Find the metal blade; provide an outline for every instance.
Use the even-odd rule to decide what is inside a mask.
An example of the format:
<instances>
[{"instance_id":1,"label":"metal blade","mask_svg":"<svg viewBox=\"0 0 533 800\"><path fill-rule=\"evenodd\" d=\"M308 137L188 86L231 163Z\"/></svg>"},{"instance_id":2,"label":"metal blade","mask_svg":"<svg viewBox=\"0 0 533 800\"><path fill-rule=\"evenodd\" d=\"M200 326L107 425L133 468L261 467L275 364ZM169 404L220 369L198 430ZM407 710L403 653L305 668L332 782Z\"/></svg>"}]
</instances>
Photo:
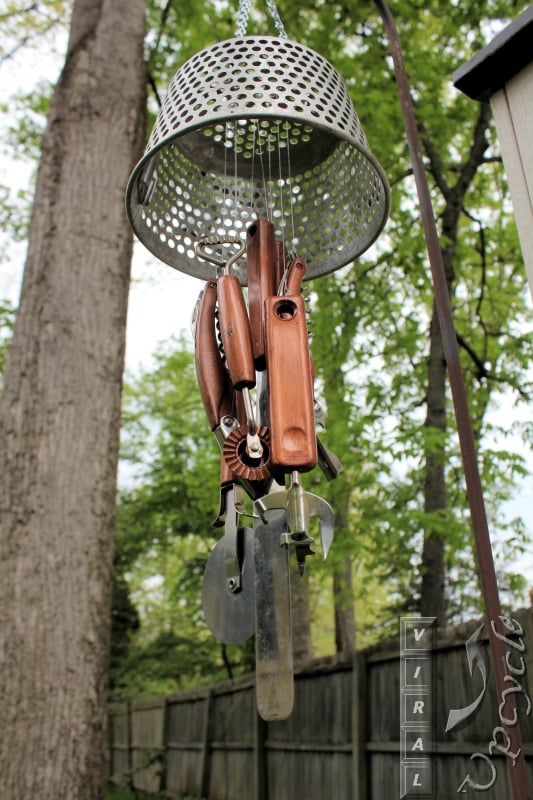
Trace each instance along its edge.
<instances>
[{"instance_id":1,"label":"metal blade","mask_svg":"<svg viewBox=\"0 0 533 800\"><path fill-rule=\"evenodd\" d=\"M210 629L219 640L226 644L238 644L249 638L254 633L254 578L253 533L251 529L238 526L243 504L243 488L233 484L227 485L224 481L221 493L221 509L218 520L223 519L225 527L225 534L215 547L208 561L204 575L203 590L203 604L206 621Z\"/></svg>"},{"instance_id":2,"label":"metal blade","mask_svg":"<svg viewBox=\"0 0 533 800\"><path fill-rule=\"evenodd\" d=\"M228 553L233 551L234 543L226 541L227 534L217 543L208 560L204 574L202 596L204 613L207 624L214 636L224 644L241 644L253 635L255 623L254 614L254 581L253 532L251 528L239 528L235 538L235 553L240 566L239 573L240 586L235 590L228 575Z\"/></svg>"},{"instance_id":3,"label":"metal blade","mask_svg":"<svg viewBox=\"0 0 533 800\"><path fill-rule=\"evenodd\" d=\"M255 596L256 660L256 696L258 712L265 721L286 719L292 711L294 699L292 636L290 596L289 557L288 547L281 544L282 536L287 534L287 516L284 510L276 509L256 509L257 517L254 524Z\"/></svg>"},{"instance_id":4,"label":"metal blade","mask_svg":"<svg viewBox=\"0 0 533 800\"><path fill-rule=\"evenodd\" d=\"M318 465L329 482L335 479L343 472L343 468L342 464L336 455L324 445L317 436L317 443Z\"/></svg>"},{"instance_id":5,"label":"metal blade","mask_svg":"<svg viewBox=\"0 0 533 800\"><path fill-rule=\"evenodd\" d=\"M303 495L305 518L305 530L307 530L308 517L317 517L319 521L319 529L323 558L326 559L334 537L334 530L335 516L332 507L321 497L306 491ZM268 509L288 509L290 518L292 509L294 515L295 499L300 503L301 493L294 493L292 500L288 497L291 489L289 491L283 490L266 496L256 501L256 510L264 519ZM289 541L291 537L287 536Z\"/></svg>"},{"instance_id":6,"label":"metal blade","mask_svg":"<svg viewBox=\"0 0 533 800\"><path fill-rule=\"evenodd\" d=\"M311 493L307 492L305 496L309 516L318 517L319 521L319 534L321 543L323 558L326 559L334 536L334 530L335 516L332 507L322 498Z\"/></svg>"}]
</instances>

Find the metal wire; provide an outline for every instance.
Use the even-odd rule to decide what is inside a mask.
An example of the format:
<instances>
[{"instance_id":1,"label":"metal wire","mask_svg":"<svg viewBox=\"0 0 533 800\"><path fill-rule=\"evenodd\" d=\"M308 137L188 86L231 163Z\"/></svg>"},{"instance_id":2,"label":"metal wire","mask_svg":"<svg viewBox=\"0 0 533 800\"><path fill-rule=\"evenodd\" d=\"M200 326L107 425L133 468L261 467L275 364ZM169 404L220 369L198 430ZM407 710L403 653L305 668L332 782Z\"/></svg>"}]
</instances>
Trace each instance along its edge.
<instances>
[{"instance_id":1,"label":"metal wire","mask_svg":"<svg viewBox=\"0 0 533 800\"><path fill-rule=\"evenodd\" d=\"M247 32L247 27L250 8L250 0L240 0L239 4L238 13L238 21L236 30L235 35L239 37L245 36Z\"/></svg>"},{"instance_id":2,"label":"metal wire","mask_svg":"<svg viewBox=\"0 0 533 800\"><path fill-rule=\"evenodd\" d=\"M286 33L280 16L275 3L275 0L267 0L267 6L270 12L280 38L288 38Z\"/></svg>"},{"instance_id":3,"label":"metal wire","mask_svg":"<svg viewBox=\"0 0 533 800\"><path fill-rule=\"evenodd\" d=\"M236 37L246 36L251 3L251 0L240 0L238 12L238 21L236 31ZM267 7L273 20L280 38L288 38L276 5L275 0L266 0Z\"/></svg>"}]
</instances>

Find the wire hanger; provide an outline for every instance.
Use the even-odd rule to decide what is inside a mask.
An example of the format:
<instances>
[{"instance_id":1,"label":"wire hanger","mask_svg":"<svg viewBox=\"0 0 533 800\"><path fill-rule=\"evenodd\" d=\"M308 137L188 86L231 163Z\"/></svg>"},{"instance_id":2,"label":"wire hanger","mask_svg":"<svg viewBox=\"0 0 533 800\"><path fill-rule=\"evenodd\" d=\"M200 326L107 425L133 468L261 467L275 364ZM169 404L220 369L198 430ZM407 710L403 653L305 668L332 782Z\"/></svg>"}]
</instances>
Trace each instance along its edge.
<instances>
[{"instance_id":1,"label":"wire hanger","mask_svg":"<svg viewBox=\"0 0 533 800\"><path fill-rule=\"evenodd\" d=\"M236 32L236 37L241 37L246 36L251 4L251 0L240 0L238 12L238 22ZM266 0L266 4L276 27L279 37L284 39L288 38L276 5L275 0Z\"/></svg>"}]
</instances>

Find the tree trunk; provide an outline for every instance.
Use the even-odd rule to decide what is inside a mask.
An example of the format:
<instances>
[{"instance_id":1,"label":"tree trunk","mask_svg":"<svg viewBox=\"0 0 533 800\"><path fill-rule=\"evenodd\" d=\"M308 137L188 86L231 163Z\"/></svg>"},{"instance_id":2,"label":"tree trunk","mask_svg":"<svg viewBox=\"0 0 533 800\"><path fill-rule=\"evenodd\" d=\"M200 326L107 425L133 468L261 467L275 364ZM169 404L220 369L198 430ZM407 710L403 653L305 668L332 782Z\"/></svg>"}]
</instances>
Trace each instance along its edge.
<instances>
[{"instance_id":1,"label":"tree trunk","mask_svg":"<svg viewBox=\"0 0 533 800\"><path fill-rule=\"evenodd\" d=\"M295 661L307 661L313 658L311 631L311 620L308 573L309 567L306 563L305 575L300 576L294 557L291 557L291 597L293 640L293 654Z\"/></svg>"},{"instance_id":2,"label":"tree trunk","mask_svg":"<svg viewBox=\"0 0 533 800\"><path fill-rule=\"evenodd\" d=\"M446 489L444 435L446 428L446 363L436 307L434 303L430 329L430 341L427 374L426 426L438 430L443 434L441 443L437 449L433 441L426 449L424 488L424 511L429 514L446 510ZM429 522L425 532L422 559L422 578L420 612L422 616L435 616L439 626L444 625L446 621L445 594L445 563L444 542L440 533L433 531Z\"/></svg>"},{"instance_id":3,"label":"tree trunk","mask_svg":"<svg viewBox=\"0 0 533 800\"><path fill-rule=\"evenodd\" d=\"M442 256L448 290L451 297L454 291L455 275L454 265L461 216L463 212L465 197L483 160L488 144L487 133L491 114L489 105L486 101L480 105L469 156L462 166L458 178L453 186L448 185L443 166L429 137L423 132L424 143L431 173L445 200L445 206L441 216L442 222L441 234L445 244L442 250ZM444 433L446 429L446 392L447 370L436 305L434 302L431 320L427 378L426 413L425 425L440 432L442 436L437 446L432 442L426 449L424 492L424 511L430 513L446 510L446 478L445 471L446 453ZM438 625L446 624L445 569L445 544L441 532L433 529L430 521L424 533L424 541L422 557L422 578L420 612L424 616L436 616Z\"/></svg>"},{"instance_id":4,"label":"tree trunk","mask_svg":"<svg viewBox=\"0 0 533 800\"><path fill-rule=\"evenodd\" d=\"M335 562L333 566L333 588L335 647L338 654L354 652L355 648L355 636L356 632L354 595L352 571L352 558L348 555ZM350 497L342 492L342 498L338 496L335 514L335 529L339 538L343 538L347 533L348 502Z\"/></svg>"},{"instance_id":5,"label":"tree trunk","mask_svg":"<svg viewBox=\"0 0 533 800\"><path fill-rule=\"evenodd\" d=\"M0 769L3 800L102 799L106 775L106 701L114 511L125 328L132 239L124 212L124 185L144 139L145 75L143 52L145 0L75 0L66 62L52 99L37 184L20 306L6 371L0 410L0 618Z\"/></svg>"},{"instance_id":6,"label":"tree trunk","mask_svg":"<svg viewBox=\"0 0 533 800\"><path fill-rule=\"evenodd\" d=\"M353 595L352 562L350 558L346 556L343 560L342 566L334 569L333 576L334 611L336 652L340 654L345 653L352 653L355 649L355 615Z\"/></svg>"}]
</instances>

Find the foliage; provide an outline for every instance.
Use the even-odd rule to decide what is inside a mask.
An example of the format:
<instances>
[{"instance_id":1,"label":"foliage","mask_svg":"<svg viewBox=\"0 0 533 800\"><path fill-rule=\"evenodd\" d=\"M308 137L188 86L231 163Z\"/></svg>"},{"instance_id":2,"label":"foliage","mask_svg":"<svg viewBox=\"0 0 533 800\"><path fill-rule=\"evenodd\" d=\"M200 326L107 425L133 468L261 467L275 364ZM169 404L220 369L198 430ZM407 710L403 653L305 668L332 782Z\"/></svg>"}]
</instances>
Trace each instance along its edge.
<instances>
[{"instance_id":1,"label":"foliage","mask_svg":"<svg viewBox=\"0 0 533 800\"><path fill-rule=\"evenodd\" d=\"M16 155L17 160L23 160L32 163L36 163L40 157L42 138L44 131L53 87L50 81L41 80L29 91L19 91L10 96L9 101L0 105L0 112L5 115L9 122L2 146Z\"/></svg>"},{"instance_id":2,"label":"foliage","mask_svg":"<svg viewBox=\"0 0 533 800\"><path fill-rule=\"evenodd\" d=\"M448 613L451 618L473 611L478 601L470 530L452 411L448 408L447 433L425 426L427 336L432 310L431 286L403 135L391 140L390 131L402 128L398 102L379 22L371 16L359 25L333 2L328 10L352 29L353 50L321 38L318 49L330 57L344 75L354 75L353 60L358 60L357 80L347 78L361 119L392 184L392 212L387 232L377 248L349 270L316 282L313 352L328 411L345 424L354 457L360 475L347 478L352 487L362 480L363 492L354 492L355 516L349 524L356 537L350 548L356 559L363 549L367 568L387 581L397 611L415 610L423 537L429 531L445 540L448 569ZM469 187L453 247L454 311L472 412L481 452L481 463L491 524L497 540L505 541L507 567L525 546L524 528L504 520L500 510L525 462L512 452L490 450L488 414L502 402L528 402L531 392L531 340L527 333L528 307L526 282L493 130L488 128L489 148ZM480 46L481 33L491 34L486 15L503 18L508 9L491 4L425 8L418 12L402 3L392 5L402 37L436 209L445 225L445 214L471 150L478 106L451 89L448 76ZM424 459L426 453L440 454L446 465L448 506L435 514L423 513ZM521 592L520 579L516 576L502 583ZM341 342L338 361L335 357L335 340ZM442 247L451 251L449 240L442 238ZM347 401L343 413L334 411Z\"/></svg>"},{"instance_id":3,"label":"foliage","mask_svg":"<svg viewBox=\"0 0 533 800\"><path fill-rule=\"evenodd\" d=\"M45 3L23 3L16 0L5 0L0 6L0 76L2 83L2 100L0 104L1 156L5 158L6 170L0 168L0 254L4 262L16 263L19 259L16 248L10 246L15 242L23 243L27 240L37 167L41 152L41 143L53 87L43 74L52 62L58 65L51 71L58 72L72 3L65 0L50 0ZM25 67L28 57L39 66L38 70Z\"/></svg>"},{"instance_id":4,"label":"foliage","mask_svg":"<svg viewBox=\"0 0 533 800\"><path fill-rule=\"evenodd\" d=\"M8 122L3 135L3 151L11 157L12 165L28 165L29 185L0 185L0 233L5 241L21 242L26 240L28 233L35 178L35 164L38 163L52 88L49 82L41 81L29 92L20 92L12 95L6 103L0 104L0 112Z\"/></svg>"},{"instance_id":5,"label":"foliage","mask_svg":"<svg viewBox=\"0 0 533 800\"><path fill-rule=\"evenodd\" d=\"M140 793L132 792L115 787L110 787L106 796L106 800L141 800L141 798L146 798L146 793ZM155 794L149 794L150 800L161 800L168 797L167 795ZM201 800L201 798L196 798L189 796L181 799L184 800Z\"/></svg>"},{"instance_id":6,"label":"foliage","mask_svg":"<svg viewBox=\"0 0 533 800\"><path fill-rule=\"evenodd\" d=\"M328 416L323 441L342 458L345 474L331 485L312 473L310 488L330 500L339 513L335 543L326 566L312 560L317 616L330 613L330 603L322 600L332 569L347 557L353 561L361 645L384 633L400 613L418 609L421 555L425 534L437 535L445 541L448 611L451 620L477 611L479 602L469 519L453 414L447 397L445 432L425 425L428 343L433 296L398 99L382 23L372 4L350 4L312 0L301 5L279 0L278 6L289 36L310 46L331 60L346 80L373 151L383 166L392 187L392 216L380 243L355 265L314 283L312 293L317 390ZM451 87L451 74L528 4L493 1L414 4L396 0L391 3L404 49L443 246L452 252L454 314L479 451L483 483L504 598L513 601L523 593L523 581L510 567L528 541L522 520L505 520L502 509L525 470L524 460L504 444L512 426L500 430L492 412L501 404L517 408L530 402L532 349L526 283L493 124L486 129L488 146L462 200L453 242L443 222L463 167L468 161L480 108ZM201 567L215 539L211 523L216 512L218 451L204 421L188 344L183 340L157 354L155 371L133 377L126 387L124 418L124 487L119 499L115 589L115 624L112 685L116 694L171 690L225 671L224 659L238 669L249 666L248 653L223 654L203 625L200 611ZM237 1L191 0L177 4L154 0L148 3L146 53L153 115L173 72L196 51L235 34ZM35 156L48 89L45 85L15 102L15 121L6 140ZM429 514L423 510L426 454L441 458L445 466L447 506ZM14 236L23 237L27 216L22 196L19 204L0 190L0 219ZM275 33L263 3L254 3L248 32ZM56 2L36 10L32 24L46 29L68 4ZM22 5L8 2L5 20L16 41L25 39L15 29Z\"/></svg>"},{"instance_id":7,"label":"foliage","mask_svg":"<svg viewBox=\"0 0 533 800\"><path fill-rule=\"evenodd\" d=\"M0 22L2 29L2 35L0 39L0 65L16 57L21 51L36 48L42 49L44 40L49 47L54 45L54 35L58 29L64 29L65 23L70 17L70 11L73 3L69 0L48 0L44 3L29 3L19 0L4 0L0 8Z\"/></svg>"},{"instance_id":8,"label":"foliage","mask_svg":"<svg viewBox=\"0 0 533 800\"><path fill-rule=\"evenodd\" d=\"M120 492L118 510L115 585L126 580L131 597L138 612L138 620L124 619L122 641L131 640L129 651L116 653L112 668L112 686L115 696L147 694L172 691L250 668L250 653L248 649L222 648L213 638L204 622L201 604L201 584L205 562L216 537L212 522L218 513L219 449L206 423L197 385L192 355L187 340L183 337L158 351L155 357L155 370L141 373L126 384L123 429L123 459L133 469L123 480L131 485Z\"/></svg>"},{"instance_id":9,"label":"foliage","mask_svg":"<svg viewBox=\"0 0 533 800\"><path fill-rule=\"evenodd\" d=\"M15 319L15 308L8 300L0 301L0 390L2 387L2 378L5 366L8 351Z\"/></svg>"},{"instance_id":10,"label":"foliage","mask_svg":"<svg viewBox=\"0 0 533 800\"><path fill-rule=\"evenodd\" d=\"M329 58L346 78L373 149L389 176L392 187L392 214L384 240L356 265L315 282L312 289L314 331L313 346L318 392L327 413L327 429L321 438L341 457L346 472L330 485L313 473L311 489L328 498L338 512L335 544L323 569L317 559L312 564L316 614L324 619L323 587L328 586L330 572L344 557L352 558L355 577L360 645L386 634L399 613L416 612L419 597L420 559L425 532L440 536L446 541L448 612L451 619L478 611L479 597L474 566L471 534L452 410L448 408L447 433L424 425L427 347L433 296L404 136L390 137L390 131L404 129L381 22L373 10L309 2L303 9L281 1L277 3L290 36L312 46ZM501 508L525 467L519 455L491 447L497 436L488 414L499 402L527 402L530 394L531 341L527 335L525 273L517 260L518 244L493 129L488 128L489 148L471 183L454 244L454 311L477 436L488 511L499 549L497 553L505 596L513 600L524 590L521 580L508 567L527 543L523 524L503 519ZM491 35L490 19L504 19L508 6L490 3L419 9L400 2L393 6L405 50L437 213L445 212L447 200L470 153L478 107L449 87L449 75ZM144 459L159 464L146 474L154 483L123 497L120 514L123 519L131 502L136 521L147 516L164 549L151 552L153 569L168 573L169 548L177 541L185 553L183 516L168 500L165 475L175 470L175 493L187 498L187 473L196 468L190 456L181 475L181 448L165 441L161 455L151 449L152 434L147 424L128 445L139 453L148 439ZM150 72L163 87L180 63L201 47L232 33L226 8L217 15L210 3L201 3L183 17L178 38L173 30L173 6L150 7L151 32L147 41ZM448 506L429 514L423 511L424 459L427 452L445 453ZM258 3L249 23L249 33L262 33L271 26ZM209 530L194 497L187 500L187 520L195 520L195 529ZM128 550L144 540L133 518L128 524ZM191 539L190 560L198 565L205 556ZM192 413L191 424L206 425ZM185 367L175 362L176 375ZM157 636L150 642L157 652ZM136 563L141 573L142 555Z\"/></svg>"}]
</instances>

